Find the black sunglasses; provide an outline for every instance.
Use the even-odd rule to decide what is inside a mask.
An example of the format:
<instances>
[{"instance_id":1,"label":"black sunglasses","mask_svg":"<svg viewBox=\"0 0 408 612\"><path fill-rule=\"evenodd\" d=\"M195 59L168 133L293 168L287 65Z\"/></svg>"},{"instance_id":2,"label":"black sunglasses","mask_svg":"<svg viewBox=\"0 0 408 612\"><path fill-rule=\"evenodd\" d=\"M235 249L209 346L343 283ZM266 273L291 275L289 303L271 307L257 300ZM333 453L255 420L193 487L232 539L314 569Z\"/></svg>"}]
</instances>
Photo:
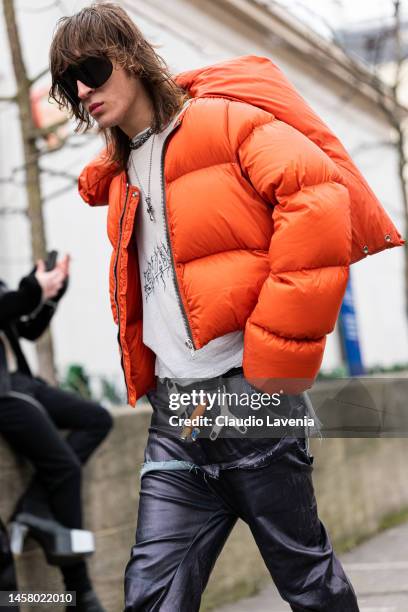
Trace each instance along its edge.
<instances>
[{"instance_id":1,"label":"black sunglasses","mask_svg":"<svg viewBox=\"0 0 408 612\"><path fill-rule=\"evenodd\" d=\"M78 106L80 101L78 95L77 81L80 81L87 86L94 89L100 87L108 80L112 73L113 69L113 65L109 58L97 56L98 57L88 57L76 64L71 65L56 79L58 84L72 104Z\"/></svg>"}]
</instances>

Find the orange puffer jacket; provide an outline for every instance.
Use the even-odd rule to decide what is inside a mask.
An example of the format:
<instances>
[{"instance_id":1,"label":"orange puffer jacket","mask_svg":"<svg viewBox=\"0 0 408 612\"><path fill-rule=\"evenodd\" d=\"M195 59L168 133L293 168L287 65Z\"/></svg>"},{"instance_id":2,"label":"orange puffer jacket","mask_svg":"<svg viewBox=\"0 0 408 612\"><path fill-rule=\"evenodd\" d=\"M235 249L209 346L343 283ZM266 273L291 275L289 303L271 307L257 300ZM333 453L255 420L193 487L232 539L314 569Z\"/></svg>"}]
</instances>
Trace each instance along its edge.
<instances>
[{"instance_id":1,"label":"orange puffer jacket","mask_svg":"<svg viewBox=\"0 0 408 612\"><path fill-rule=\"evenodd\" d=\"M401 237L335 136L313 112L269 59L245 57L177 76L177 80L194 97L166 141L162 164L167 229L172 258L174 280L186 329L186 350L198 350L213 339L236 330L244 330L244 375L263 389L299 392L310 387L320 368L327 334L333 331L346 287L350 263L370 253L403 243ZM115 174L115 168L103 154L84 169L78 181L82 198L91 205L108 204L108 235L113 247L110 270L110 294L130 404L155 385L153 352L142 343L142 301L136 245L133 236L135 214L140 199L139 188L128 184L126 173Z\"/></svg>"}]
</instances>

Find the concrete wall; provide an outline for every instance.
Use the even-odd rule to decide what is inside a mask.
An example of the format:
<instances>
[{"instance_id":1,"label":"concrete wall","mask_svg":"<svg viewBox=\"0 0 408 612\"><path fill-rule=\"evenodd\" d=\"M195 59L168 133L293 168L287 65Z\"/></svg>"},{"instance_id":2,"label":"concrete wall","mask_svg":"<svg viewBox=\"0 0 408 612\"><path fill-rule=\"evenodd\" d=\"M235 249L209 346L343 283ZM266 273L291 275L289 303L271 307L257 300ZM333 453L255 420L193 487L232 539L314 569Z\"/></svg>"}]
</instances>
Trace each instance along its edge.
<instances>
[{"instance_id":1,"label":"concrete wall","mask_svg":"<svg viewBox=\"0 0 408 612\"><path fill-rule=\"evenodd\" d=\"M355 541L374 532L384 516L408 507L408 490L406 472L408 460L408 441L403 438L375 439L333 439L312 440L312 451L315 456L315 485L321 517L338 546ZM150 415L150 406L141 406L136 410L124 408L114 410L115 426L110 436L91 459L85 470L83 487L84 493L85 525L96 533L97 552L91 560L90 565L96 588L109 612L121 612L122 605L123 574L134 539L138 500L139 474ZM233 598L252 592L269 577L246 525L240 522L234 530L215 567L203 601L203 610ZM0 445L0 517L6 521L29 476L29 467L17 458L3 441ZM62 588L58 573L55 569L47 566L42 553L33 542L27 541L27 549L17 561L19 585L22 590L49 590ZM392 381L373 381L371 390L380 410L392 405L400 410L404 408L403 397ZM312 397L316 407L321 401L318 388Z\"/></svg>"}]
</instances>

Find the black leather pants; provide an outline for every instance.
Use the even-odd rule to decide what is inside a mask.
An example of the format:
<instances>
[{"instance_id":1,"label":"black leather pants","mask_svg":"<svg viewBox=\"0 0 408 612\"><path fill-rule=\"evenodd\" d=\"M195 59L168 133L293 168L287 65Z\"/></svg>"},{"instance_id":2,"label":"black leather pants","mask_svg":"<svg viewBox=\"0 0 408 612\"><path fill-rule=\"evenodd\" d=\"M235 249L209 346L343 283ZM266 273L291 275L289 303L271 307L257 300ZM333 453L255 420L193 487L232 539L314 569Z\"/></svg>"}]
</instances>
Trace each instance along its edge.
<instances>
[{"instance_id":1,"label":"black leather pants","mask_svg":"<svg viewBox=\"0 0 408 612\"><path fill-rule=\"evenodd\" d=\"M242 461L239 467L219 470L215 478L200 465L198 451L187 469L155 469L142 475L136 539L125 574L125 612L193 612L199 610L202 595L216 560L238 518L247 523L267 567L283 599L287 601L295 612L358 612L356 596L334 552L326 530L318 517L311 475L313 458L308 454L303 438L288 438L268 441L275 449L267 462ZM259 443L264 456L266 441L240 439L207 441L199 451L209 454L209 465L224 452L226 461L238 453L246 458ZM160 437L151 429L145 455L154 460L182 460L187 464L188 455L180 440ZM198 440L190 447L198 449Z\"/></svg>"}]
</instances>

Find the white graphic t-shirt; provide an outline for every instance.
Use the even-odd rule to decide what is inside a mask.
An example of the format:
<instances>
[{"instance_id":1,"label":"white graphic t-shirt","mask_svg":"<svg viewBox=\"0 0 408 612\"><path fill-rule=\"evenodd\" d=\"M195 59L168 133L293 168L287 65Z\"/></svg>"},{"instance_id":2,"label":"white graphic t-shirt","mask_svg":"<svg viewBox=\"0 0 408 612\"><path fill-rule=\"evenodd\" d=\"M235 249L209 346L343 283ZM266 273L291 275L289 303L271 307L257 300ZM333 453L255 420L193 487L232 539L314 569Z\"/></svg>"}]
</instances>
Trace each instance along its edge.
<instances>
[{"instance_id":1,"label":"white graphic t-shirt","mask_svg":"<svg viewBox=\"0 0 408 612\"><path fill-rule=\"evenodd\" d=\"M162 154L163 146L177 119L177 115L161 133L152 135L138 148L131 151L128 164L128 174L131 184L140 186L140 200L136 214L134 236L137 245L143 304L143 341L156 355L155 372L160 378L195 379L210 378L242 365L243 349L243 331L238 331L229 333L213 340L199 350L193 350L190 332L182 311L173 274L170 246L167 237L164 203L164 185L162 185ZM148 132L148 128L132 139L136 140ZM153 210L149 214L147 197L150 196L150 206Z\"/></svg>"}]
</instances>

